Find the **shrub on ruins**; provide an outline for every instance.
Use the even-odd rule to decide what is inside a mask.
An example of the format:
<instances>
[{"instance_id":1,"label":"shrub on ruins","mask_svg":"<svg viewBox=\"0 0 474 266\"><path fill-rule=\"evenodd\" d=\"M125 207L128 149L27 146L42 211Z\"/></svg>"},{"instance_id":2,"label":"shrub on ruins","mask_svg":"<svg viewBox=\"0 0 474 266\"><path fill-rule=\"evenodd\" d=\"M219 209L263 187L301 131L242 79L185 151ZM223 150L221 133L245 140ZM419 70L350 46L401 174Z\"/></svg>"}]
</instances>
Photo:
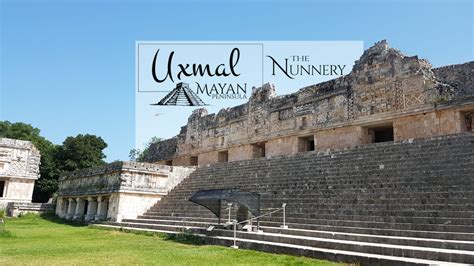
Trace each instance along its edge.
<instances>
[{"instance_id":1,"label":"shrub on ruins","mask_svg":"<svg viewBox=\"0 0 474 266\"><path fill-rule=\"evenodd\" d=\"M136 161L140 162L145 161L145 159L148 155L150 152L150 148L153 144L158 142L162 140L161 138L156 137L152 137L145 145L145 146L143 150L137 149L131 149L129 153L129 157L131 161Z\"/></svg>"}]
</instances>

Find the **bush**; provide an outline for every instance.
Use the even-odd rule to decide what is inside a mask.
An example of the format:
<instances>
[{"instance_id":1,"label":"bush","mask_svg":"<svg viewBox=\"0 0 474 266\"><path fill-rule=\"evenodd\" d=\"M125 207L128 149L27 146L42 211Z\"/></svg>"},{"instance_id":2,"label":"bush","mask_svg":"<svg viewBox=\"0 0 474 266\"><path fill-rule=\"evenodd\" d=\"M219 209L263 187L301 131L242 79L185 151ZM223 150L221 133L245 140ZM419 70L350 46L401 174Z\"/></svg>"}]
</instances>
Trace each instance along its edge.
<instances>
[{"instance_id":1,"label":"bush","mask_svg":"<svg viewBox=\"0 0 474 266\"><path fill-rule=\"evenodd\" d=\"M0 209L0 218L4 218L6 215L6 210L4 209Z\"/></svg>"}]
</instances>

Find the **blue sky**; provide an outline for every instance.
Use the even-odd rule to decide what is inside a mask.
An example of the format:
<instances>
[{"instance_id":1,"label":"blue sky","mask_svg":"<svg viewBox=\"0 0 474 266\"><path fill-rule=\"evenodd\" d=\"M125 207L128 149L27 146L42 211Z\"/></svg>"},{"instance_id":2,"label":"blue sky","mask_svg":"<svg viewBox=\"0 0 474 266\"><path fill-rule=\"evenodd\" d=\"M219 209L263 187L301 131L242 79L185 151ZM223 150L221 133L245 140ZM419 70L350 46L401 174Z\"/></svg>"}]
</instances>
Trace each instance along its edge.
<instances>
[{"instance_id":1,"label":"blue sky","mask_svg":"<svg viewBox=\"0 0 474 266\"><path fill-rule=\"evenodd\" d=\"M19 121L29 123L41 129L43 135L55 143L60 143L68 136L84 133L95 134L104 138L109 145L106 151L108 161L119 159L126 160L134 141L135 40L223 40L362 40L367 48L380 39L387 39L392 47L398 48L406 54L428 59L435 66L472 61L474 57L473 10L473 1L321 1L121 1L42 1L0 0L1 55L0 120Z\"/></svg>"}]
</instances>

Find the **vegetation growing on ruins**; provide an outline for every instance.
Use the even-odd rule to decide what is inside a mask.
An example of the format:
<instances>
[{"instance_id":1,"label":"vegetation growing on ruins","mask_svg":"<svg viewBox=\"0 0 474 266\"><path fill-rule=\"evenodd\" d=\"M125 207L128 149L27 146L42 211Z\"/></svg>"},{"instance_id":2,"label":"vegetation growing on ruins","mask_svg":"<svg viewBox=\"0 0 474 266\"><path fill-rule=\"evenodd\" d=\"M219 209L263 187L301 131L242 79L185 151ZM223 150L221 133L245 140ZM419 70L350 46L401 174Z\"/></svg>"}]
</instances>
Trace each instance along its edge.
<instances>
[{"instance_id":1,"label":"vegetation growing on ruins","mask_svg":"<svg viewBox=\"0 0 474 266\"><path fill-rule=\"evenodd\" d=\"M0 235L0 265L36 264L41 265L65 265L78 264L82 265L97 264L123 265L136 264L191 265L297 265L339 265L337 264L308 258L274 254L245 250L236 250L226 247L202 245L191 245L179 243L173 240L167 240L166 235L156 234L148 235L98 229L78 224L70 224L56 218L48 217L41 218L38 216L29 214L21 218L9 218L6 225L9 235Z\"/></svg>"},{"instance_id":2,"label":"vegetation growing on ruins","mask_svg":"<svg viewBox=\"0 0 474 266\"><path fill-rule=\"evenodd\" d=\"M40 178L35 185L35 191L33 197L33 201L45 201L58 189L58 179L61 171L71 171L87 167L99 166L105 164L103 151L107 146L106 142L100 137L94 135L84 134L80 134L74 137L67 137L61 145L56 145L40 135L40 129L36 128L29 124L19 122L17 123L12 123L8 121L0 121L0 137L8 138L31 141L41 153Z\"/></svg>"},{"instance_id":3,"label":"vegetation growing on ruins","mask_svg":"<svg viewBox=\"0 0 474 266\"><path fill-rule=\"evenodd\" d=\"M152 137L145 145L143 149L144 150L136 149L138 148L131 149L129 153L129 157L131 161L144 161L145 157L149 154L151 145L158 142L162 140L161 138L156 137Z\"/></svg>"}]
</instances>

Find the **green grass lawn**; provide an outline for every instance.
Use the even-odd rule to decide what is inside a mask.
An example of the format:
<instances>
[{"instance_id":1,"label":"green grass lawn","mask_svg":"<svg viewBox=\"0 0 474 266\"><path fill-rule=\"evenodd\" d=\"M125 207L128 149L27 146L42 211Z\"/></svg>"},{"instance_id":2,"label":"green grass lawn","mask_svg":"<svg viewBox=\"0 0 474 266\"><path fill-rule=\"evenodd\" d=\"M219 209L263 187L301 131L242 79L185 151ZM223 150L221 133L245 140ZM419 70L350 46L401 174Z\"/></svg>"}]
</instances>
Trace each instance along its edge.
<instances>
[{"instance_id":1,"label":"green grass lawn","mask_svg":"<svg viewBox=\"0 0 474 266\"><path fill-rule=\"evenodd\" d=\"M217 246L184 244L168 239L163 235L146 235L99 229L86 226L68 224L53 218L42 218L35 215L27 215L21 218L6 218L6 233L0 233L0 265L15 265L24 264L47 265L85 265L122 264L191 265L339 265L332 263L308 258L274 254L245 250L235 250L230 248Z\"/></svg>"}]
</instances>

